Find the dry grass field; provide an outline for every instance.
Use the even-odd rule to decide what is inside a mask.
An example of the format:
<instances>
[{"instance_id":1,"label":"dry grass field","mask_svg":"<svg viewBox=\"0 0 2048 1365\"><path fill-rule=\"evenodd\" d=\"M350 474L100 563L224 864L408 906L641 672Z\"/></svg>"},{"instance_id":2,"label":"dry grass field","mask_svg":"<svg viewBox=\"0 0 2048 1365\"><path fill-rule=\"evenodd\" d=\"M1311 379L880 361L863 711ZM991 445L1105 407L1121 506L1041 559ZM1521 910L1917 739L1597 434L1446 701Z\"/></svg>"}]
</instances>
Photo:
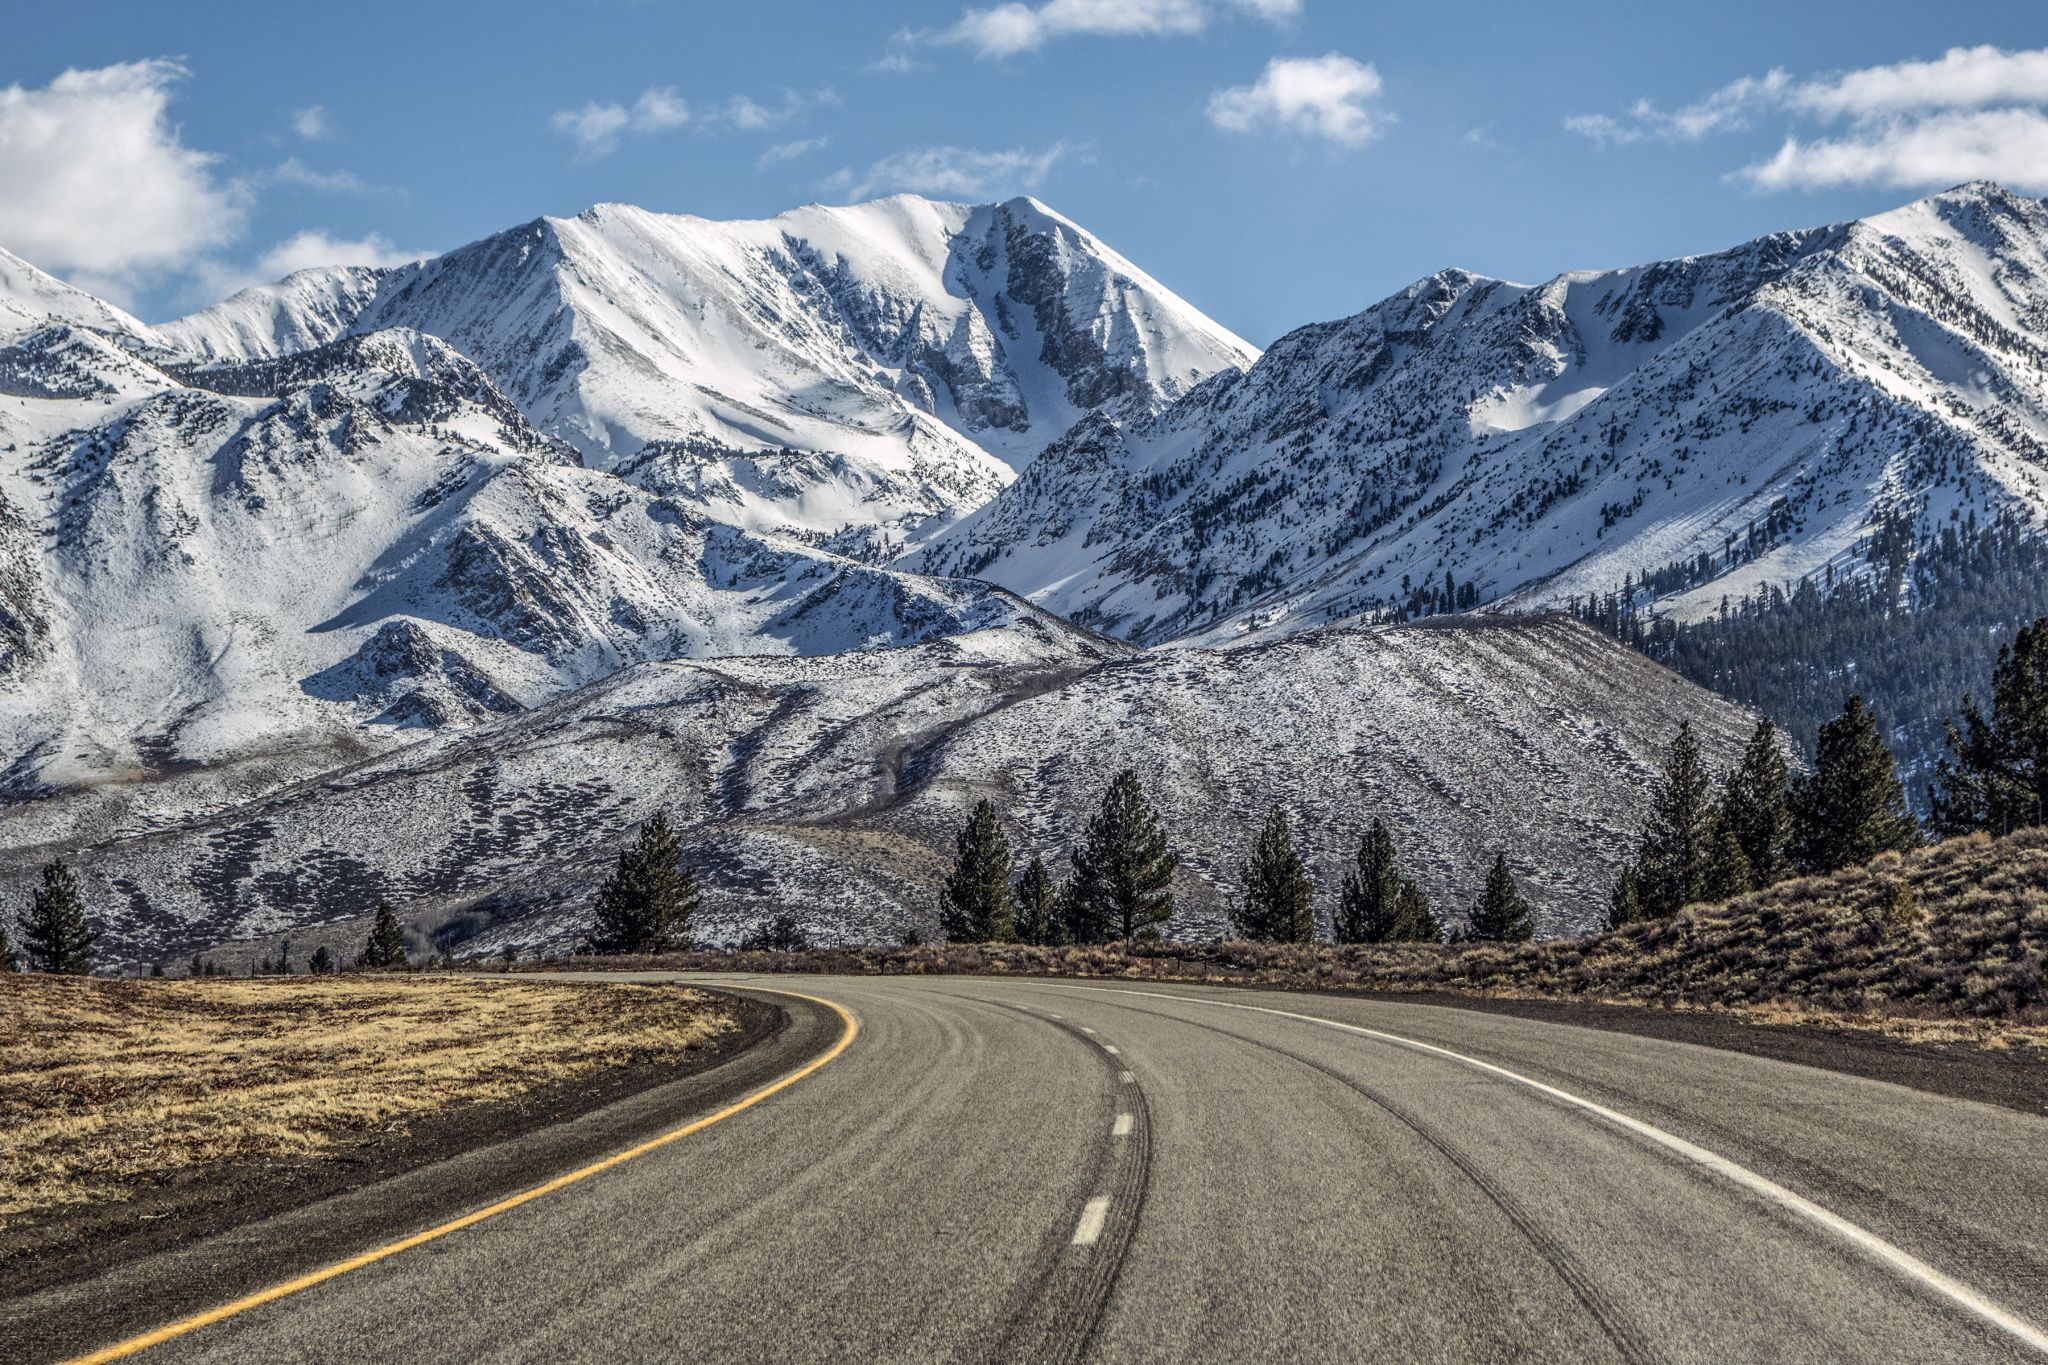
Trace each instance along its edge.
<instances>
[{"instance_id":1,"label":"dry grass field","mask_svg":"<svg viewBox=\"0 0 2048 1365\"><path fill-rule=\"evenodd\" d=\"M1374 991L1442 991L1506 998L1559 999L1727 1011L1760 1022L1827 1022L1923 1040L2048 1047L2048 830L2035 828L1999 841L1976 835L1825 876L1793 880L1724 904L1691 906L1677 915L1584 938L1525 944L1397 944L1346 946L1245 943L1143 943L1047 948L1011 944L829 949L797 954L684 954L641 965L772 971L1041 974Z\"/></svg>"},{"instance_id":2,"label":"dry grass field","mask_svg":"<svg viewBox=\"0 0 2048 1365\"><path fill-rule=\"evenodd\" d=\"M737 1025L727 1001L674 987L364 976L238 981L118 981L0 974L0 1225L67 1205L123 1199L138 1187L212 1163L238 1158L317 1155L402 1130L410 1117L448 1106L507 1099L599 1069L683 1055Z\"/></svg>"}]
</instances>

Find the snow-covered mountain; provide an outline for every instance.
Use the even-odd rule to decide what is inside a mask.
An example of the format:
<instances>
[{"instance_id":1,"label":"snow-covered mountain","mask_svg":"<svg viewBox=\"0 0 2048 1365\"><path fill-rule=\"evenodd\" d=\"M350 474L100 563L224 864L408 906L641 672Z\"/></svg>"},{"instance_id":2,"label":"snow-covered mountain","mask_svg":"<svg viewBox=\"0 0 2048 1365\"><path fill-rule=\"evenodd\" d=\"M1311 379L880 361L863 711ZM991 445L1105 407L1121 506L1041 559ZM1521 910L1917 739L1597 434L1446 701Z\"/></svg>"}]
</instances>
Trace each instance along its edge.
<instances>
[{"instance_id":1,"label":"snow-covered mountain","mask_svg":"<svg viewBox=\"0 0 2048 1365\"><path fill-rule=\"evenodd\" d=\"M280 359L160 369L83 328L51 321L0 351L0 615L0 788L17 795L289 751L304 771L404 740L418 726L461 725L526 708L641 660L742 653L827 653L917 641L1019 619L1034 610L988 585L924 579L845 559L795 539L723 525L681 502L579 464L573 449L535 430L487 375L443 341L403 329L351 335Z\"/></svg>"},{"instance_id":2,"label":"snow-covered mountain","mask_svg":"<svg viewBox=\"0 0 2048 1365\"><path fill-rule=\"evenodd\" d=\"M1044 617L900 649L815 658L742 658L638 664L544 707L422 741L236 806L214 800L215 773L170 775L152 813L119 789L68 794L0 812L0 896L12 895L52 847L71 852L95 904L114 908L104 951L118 962L176 959L235 937L286 934L303 954L327 932L337 951L354 951L377 899L390 898L416 925L450 927L467 953L568 946L587 927L587 900L635 823L666 807L706 888L699 936L728 943L769 914L795 910L820 941L890 942L909 929L935 933L935 890L961 820L982 795L1001 807L1018 857L1063 855L1119 767L1137 768L1184 862L1175 935L1218 934L1240 856L1273 802L1288 807L1327 904L1363 825L1377 814L1394 826L1414 874L1452 919L1470 905L1494 848L1507 848L1548 932L1587 926L1599 913L1676 721L1690 717L1716 767L1737 757L1754 718L1586 628L1559 620L1475 620L1316 632L1262 646L1145 653Z\"/></svg>"},{"instance_id":3,"label":"snow-covered mountain","mask_svg":"<svg viewBox=\"0 0 2048 1365\"><path fill-rule=\"evenodd\" d=\"M485 369L537 429L570 443L589 462L696 504L721 521L750 528L844 534L848 547L895 545L986 501L1042 446L1092 411L1130 420L1156 410L1217 371L1249 365L1257 353L1081 228L1030 198L975 207L902 196L846 207L811 206L762 221L719 222L604 203L570 219L542 218L413 266L382 272L306 272L160 329L163 339L202 358L270 356L352 332L402 327L442 338Z\"/></svg>"},{"instance_id":4,"label":"snow-covered mountain","mask_svg":"<svg viewBox=\"0 0 2048 1365\"><path fill-rule=\"evenodd\" d=\"M1878 520L1911 516L1925 535L1956 517L2013 509L2038 522L2048 502L2048 204L1976 183L1858 223L1773 235L1723 253L1612 271L1570 273L1533 288L1446 270L1353 317L1289 333L1247 373L1222 372L1154 416L1091 415L1060 439L1003 494L904 562L912 568L989 577L1059 613L1137 641L1222 641L1351 617L1494 602L1540 605L1651 582L1679 614L1849 561Z\"/></svg>"}]
</instances>

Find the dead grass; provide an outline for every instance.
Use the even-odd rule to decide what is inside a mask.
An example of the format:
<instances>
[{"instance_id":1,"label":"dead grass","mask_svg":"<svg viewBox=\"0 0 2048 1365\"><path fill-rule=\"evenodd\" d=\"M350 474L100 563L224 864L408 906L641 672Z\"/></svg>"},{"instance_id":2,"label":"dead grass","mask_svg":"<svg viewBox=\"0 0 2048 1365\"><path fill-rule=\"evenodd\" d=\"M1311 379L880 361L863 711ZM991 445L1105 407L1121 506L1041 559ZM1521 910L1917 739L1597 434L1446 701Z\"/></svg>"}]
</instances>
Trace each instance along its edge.
<instances>
[{"instance_id":1,"label":"dead grass","mask_svg":"<svg viewBox=\"0 0 2048 1365\"><path fill-rule=\"evenodd\" d=\"M0 974L0 1223L67 1204L121 1199L139 1185L230 1158L309 1156L404 1130L409 1117L450 1105L503 1099L605 1067L678 1055L735 1026L729 1007L717 997L671 987L370 977L257 981L115 981Z\"/></svg>"}]
</instances>

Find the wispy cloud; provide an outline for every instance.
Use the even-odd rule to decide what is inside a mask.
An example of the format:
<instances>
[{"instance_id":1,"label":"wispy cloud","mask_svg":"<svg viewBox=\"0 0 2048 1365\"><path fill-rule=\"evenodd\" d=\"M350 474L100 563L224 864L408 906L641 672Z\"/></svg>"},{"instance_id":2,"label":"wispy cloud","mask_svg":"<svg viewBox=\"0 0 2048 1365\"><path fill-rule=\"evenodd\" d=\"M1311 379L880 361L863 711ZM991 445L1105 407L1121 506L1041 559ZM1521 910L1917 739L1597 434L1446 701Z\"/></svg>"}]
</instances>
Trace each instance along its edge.
<instances>
[{"instance_id":1,"label":"wispy cloud","mask_svg":"<svg viewBox=\"0 0 2048 1365\"><path fill-rule=\"evenodd\" d=\"M1046 0L1042 4L1006 3L983 9L967 8L953 24L935 31L898 34L898 47L926 43L968 46L984 57L1004 57L1038 49L1054 39L1070 36L1141 36L1186 35L1200 32L1222 13L1239 12L1277 22L1298 14L1302 0Z\"/></svg>"},{"instance_id":2,"label":"wispy cloud","mask_svg":"<svg viewBox=\"0 0 2048 1365\"><path fill-rule=\"evenodd\" d=\"M2017 51L1982 46L1952 49L1936 60L1914 60L1801 79L1779 70L1729 83L1700 100L1669 113L1643 100L1621 115L1583 114L1565 120L1567 128L1608 146L1646 141L1693 142L1714 134L1753 128L1764 117L1839 125L1842 131L1813 136L1787 135L1774 155L1735 171L1736 178L1767 190L1857 185L1909 188L1935 187L1975 178L1996 179L2027 187L2048 187L2048 49Z\"/></svg>"},{"instance_id":3,"label":"wispy cloud","mask_svg":"<svg viewBox=\"0 0 2048 1365\"><path fill-rule=\"evenodd\" d=\"M324 140L333 134L333 124L330 116L323 106L316 104L311 106L293 111L291 118L292 127L297 136L308 141Z\"/></svg>"},{"instance_id":4,"label":"wispy cloud","mask_svg":"<svg viewBox=\"0 0 2048 1365\"><path fill-rule=\"evenodd\" d=\"M759 172L774 166L803 158L827 147L831 141L830 137L820 136L793 140L775 144L766 149L756 160L755 169Z\"/></svg>"},{"instance_id":5,"label":"wispy cloud","mask_svg":"<svg viewBox=\"0 0 2048 1365\"><path fill-rule=\"evenodd\" d=\"M863 170L842 167L822 184L825 191L857 200L888 192L907 192L960 199L984 199L1015 190L1035 190L1070 151L1069 143L1061 142L1040 150L1017 149L990 151L949 146L903 150L876 161Z\"/></svg>"},{"instance_id":6,"label":"wispy cloud","mask_svg":"<svg viewBox=\"0 0 2048 1365\"><path fill-rule=\"evenodd\" d=\"M839 105L839 96L829 88L810 92L786 90L774 102L765 102L740 94L715 103L691 103L671 86L644 89L632 104L593 101L575 109L557 110L550 118L552 128L576 142L578 159L595 159L615 152L622 136L650 134L687 126L710 131L760 132L787 126L815 107Z\"/></svg>"},{"instance_id":7,"label":"wispy cloud","mask_svg":"<svg viewBox=\"0 0 2048 1365\"><path fill-rule=\"evenodd\" d=\"M289 158L255 177L264 183L286 184L325 193L344 194L369 194L377 188L353 172L345 170L323 171L310 167L296 157Z\"/></svg>"},{"instance_id":8,"label":"wispy cloud","mask_svg":"<svg viewBox=\"0 0 2048 1365\"><path fill-rule=\"evenodd\" d=\"M422 259L430 253L401 250L380 234L374 232L360 238L339 237L320 230L305 230L277 243L252 262L239 265L216 261L205 262L196 267L189 295L195 303L210 303L254 286L274 282L300 270L332 266L393 267Z\"/></svg>"},{"instance_id":9,"label":"wispy cloud","mask_svg":"<svg viewBox=\"0 0 2048 1365\"><path fill-rule=\"evenodd\" d=\"M1313 58L1274 58L1256 83L1219 90L1208 101L1208 116L1217 127L1237 134L1272 127L1349 146L1360 146L1374 138L1392 117L1378 105L1384 82L1375 68L1335 52Z\"/></svg>"}]
</instances>

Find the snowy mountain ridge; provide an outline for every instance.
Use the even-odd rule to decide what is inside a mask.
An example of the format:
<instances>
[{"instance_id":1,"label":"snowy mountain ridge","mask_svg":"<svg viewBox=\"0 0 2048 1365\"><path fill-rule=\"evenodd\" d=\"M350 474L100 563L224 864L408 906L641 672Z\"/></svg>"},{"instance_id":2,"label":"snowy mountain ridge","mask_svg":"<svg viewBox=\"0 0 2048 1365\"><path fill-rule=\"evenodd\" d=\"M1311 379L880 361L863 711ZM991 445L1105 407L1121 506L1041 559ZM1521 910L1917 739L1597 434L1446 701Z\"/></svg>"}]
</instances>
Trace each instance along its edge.
<instances>
[{"instance_id":1,"label":"snowy mountain ridge","mask_svg":"<svg viewBox=\"0 0 2048 1365\"><path fill-rule=\"evenodd\" d=\"M1683 614L1850 559L1880 519L1909 516L1924 534L1955 518L2015 512L2038 524L2048 506L2048 204L1975 184L1857 223L1772 235L1726 252L1616 271L1571 273L1534 288L1446 270L1355 316L1290 332L1244 374L1221 373L1154 416L1082 420L996 499L905 559L907 568L988 577L1074 619L1139 642L1223 642L1340 620L1508 602L1535 607L1634 586L1679 565L1661 606Z\"/></svg>"}]
</instances>

